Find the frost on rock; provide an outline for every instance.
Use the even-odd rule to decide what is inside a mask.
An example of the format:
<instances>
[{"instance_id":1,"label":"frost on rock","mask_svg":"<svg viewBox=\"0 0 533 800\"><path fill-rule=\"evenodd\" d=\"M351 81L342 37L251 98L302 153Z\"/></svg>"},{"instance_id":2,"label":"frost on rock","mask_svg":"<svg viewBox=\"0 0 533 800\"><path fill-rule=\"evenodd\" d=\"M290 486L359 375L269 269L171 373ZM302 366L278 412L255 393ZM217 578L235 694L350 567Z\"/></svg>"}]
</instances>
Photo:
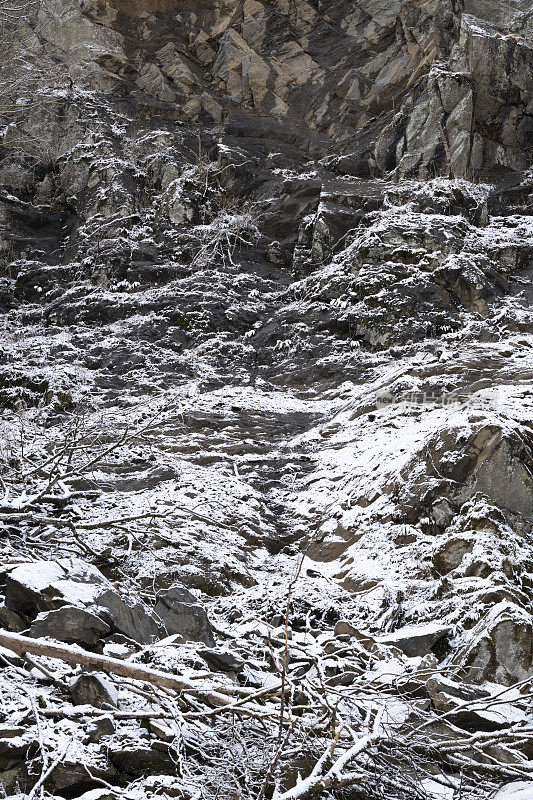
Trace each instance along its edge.
<instances>
[{"instance_id":1,"label":"frost on rock","mask_svg":"<svg viewBox=\"0 0 533 800\"><path fill-rule=\"evenodd\" d=\"M324 2L195 4L162 2L4 3L0 2L0 789L6 796L206 800L525 800L533 794L532 674L533 399L532 294L531 14L528 2Z\"/></svg>"}]
</instances>

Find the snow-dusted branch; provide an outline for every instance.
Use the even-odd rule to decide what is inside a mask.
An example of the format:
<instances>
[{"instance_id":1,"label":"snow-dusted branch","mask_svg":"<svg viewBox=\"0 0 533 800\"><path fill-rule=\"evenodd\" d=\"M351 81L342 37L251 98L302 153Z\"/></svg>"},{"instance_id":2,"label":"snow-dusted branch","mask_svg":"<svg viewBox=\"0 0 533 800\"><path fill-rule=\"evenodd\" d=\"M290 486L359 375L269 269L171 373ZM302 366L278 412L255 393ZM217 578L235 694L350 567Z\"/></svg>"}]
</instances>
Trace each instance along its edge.
<instances>
[{"instance_id":1,"label":"snow-dusted branch","mask_svg":"<svg viewBox=\"0 0 533 800\"><path fill-rule=\"evenodd\" d=\"M372 731L356 739L355 743L341 754L334 761L334 756L340 737L335 737L319 759L308 777L300 781L292 788L282 794L278 793L274 795L274 800L305 800L323 791L333 788L339 788L354 784L368 777L368 773L363 770L344 772L345 768L358 758L362 754L384 737L382 726L383 708L376 715Z\"/></svg>"}]
</instances>

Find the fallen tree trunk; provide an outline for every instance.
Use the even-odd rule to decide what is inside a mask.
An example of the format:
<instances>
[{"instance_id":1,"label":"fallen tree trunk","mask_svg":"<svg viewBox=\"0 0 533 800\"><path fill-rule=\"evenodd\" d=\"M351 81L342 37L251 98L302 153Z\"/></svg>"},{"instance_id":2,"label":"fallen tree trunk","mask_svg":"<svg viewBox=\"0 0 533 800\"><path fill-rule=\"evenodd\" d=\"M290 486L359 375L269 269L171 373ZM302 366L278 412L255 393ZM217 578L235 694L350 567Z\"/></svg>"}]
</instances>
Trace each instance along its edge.
<instances>
[{"instance_id":1,"label":"fallen tree trunk","mask_svg":"<svg viewBox=\"0 0 533 800\"><path fill-rule=\"evenodd\" d=\"M248 692L239 688L234 689L223 687L208 689L202 689L190 681L180 677L144 666L121 660L92 653L77 647L54 643L39 639L34 639L18 634L0 630L0 645L21 656L29 653L35 655L58 659L68 663L96 669L124 677L147 682L157 686L169 688L179 692L194 693L216 706L224 706L234 703L234 699L228 695L241 695Z\"/></svg>"}]
</instances>

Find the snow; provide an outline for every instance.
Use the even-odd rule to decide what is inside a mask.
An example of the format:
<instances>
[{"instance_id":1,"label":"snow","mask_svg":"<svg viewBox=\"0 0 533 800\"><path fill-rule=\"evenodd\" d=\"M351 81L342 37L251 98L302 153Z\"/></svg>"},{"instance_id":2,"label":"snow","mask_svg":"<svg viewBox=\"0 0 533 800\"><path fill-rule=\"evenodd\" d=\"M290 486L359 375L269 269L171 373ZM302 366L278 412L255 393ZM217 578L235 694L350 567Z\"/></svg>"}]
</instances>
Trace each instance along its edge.
<instances>
[{"instance_id":1,"label":"snow","mask_svg":"<svg viewBox=\"0 0 533 800\"><path fill-rule=\"evenodd\" d=\"M533 796L533 781L517 781L509 784L503 788L494 796L494 800L532 800Z\"/></svg>"},{"instance_id":2,"label":"snow","mask_svg":"<svg viewBox=\"0 0 533 800\"><path fill-rule=\"evenodd\" d=\"M21 583L37 593L41 592L45 589L63 578L65 574L65 569L57 562L39 561L32 564L25 564L15 567L10 574L12 579Z\"/></svg>"},{"instance_id":3,"label":"snow","mask_svg":"<svg viewBox=\"0 0 533 800\"><path fill-rule=\"evenodd\" d=\"M424 778L421 782L421 787L426 793L428 797L428 800L456 800L456 788L453 786L443 785L443 783L437 781L429 778Z\"/></svg>"}]
</instances>

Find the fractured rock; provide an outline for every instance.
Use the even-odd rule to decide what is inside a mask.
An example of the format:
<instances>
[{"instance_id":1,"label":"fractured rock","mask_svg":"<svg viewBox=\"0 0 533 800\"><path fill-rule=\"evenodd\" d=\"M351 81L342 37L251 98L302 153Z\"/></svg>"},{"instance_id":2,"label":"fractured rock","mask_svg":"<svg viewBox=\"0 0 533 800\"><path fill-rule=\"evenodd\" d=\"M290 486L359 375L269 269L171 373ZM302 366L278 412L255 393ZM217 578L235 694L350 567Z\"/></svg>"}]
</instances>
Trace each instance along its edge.
<instances>
[{"instance_id":1,"label":"fractured rock","mask_svg":"<svg viewBox=\"0 0 533 800\"><path fill-rule=\"evenodd\" d=\"M86 788L88 782L86 767L82 759L77 761L71 760L67 757L64 761L59 764L54 770L49 782L50 787L56 795L69 792L74 796L78 797L81 789ZM115 782L118 776L115 768L107 759L101 758L98 765L92 765L91 772L95 780L101 779L107 782Z\"/></svg>"},{"instance_id":2,"label":"fractured rock","mask_svg":"<svg viewBox=\"0 0 533 800\"><path fill-rule=\"evenodd\" d=\"M90 742L95 743L99 742L103 736L112 735L116 729L115 721L111 716L105 715L101 715L103 716L92 719L91 723L87 729L87 733Z\"/></svg>"},{"instance_id":3,"label":"fractured rock","mask_svg":"<svg viewBox=\"0 0 533 800\"><path fill-rule=\"evenodd\" d=\"M159 749L139 741L138 743L116 741L109 744L109 756L114 766L122 773L132 776L139 777L148 774L162 774L175 775L179 769L178 762L174 759L170 746L159 742L163 747Z\"/></svg>"},{"instance_id":4,"label":"fractured rock","mask_svg":"<svg viewBox=\"0 0 533 800\"><path fill-rule=\"evenodd\" d=\"M6 607L16 612L22 612L33 617L40 612L48 610L53 607L57 597L61 599L61 593L58 588L54 588L54 584L62 580L65 576L65 571L57 561L41 561L19 565L6 576L6 594L5 601Z\"/></svg>"},{"instance_id":5,"label":"fractured rock","mask_svg":"<svg viewBox=\"0 0 533 800\"><path fill-rule=\"evenodd\" d=\"M111 682L104 676L98 673L83 673L72 680L69 687L75 704L80 705L91 705L97 708L101 708L105 706L110 706L114 708L118 707L118 696L117 691Z\"/></svg>"},{"instance_id":6,"label":"fractured rock","mask_svg":"<svg viewBox=\"0 0 533 800\"><path fill-rule=\"evenodd\" d=\"M167 590L160 593L154 610L164 625L169 635L176 634L182 635L185 640L200 641L211 647L215 644L214 634L205 609L189 591L177 583Z\"/></svg>"},{"instance_id":7,"label":"fractured rock","mask_svg":"<svg viewBox=\"0 0 533 800\"><path fill-rule=\"evenodd\" d=\"M198 653L214 671L231 672L241 672L245 663L244 659L228 650L224 649L199 649Z\"/></svg>"},{"instance_id":8,"label":"fractured rock","mask_svg":"<svg viewBox=\"0 0 533 800\"><path fill-rule=\"evenodd\" d=\"M48 636L57 640L69 643L76 643L91 647L95 645L99 639L110 632L110 626L93 613L85 609L70 605L39 614L33 622L30 628L30 636L37 638Z\"/></svg>"},{"instance_id":9,"label":"fractured rock","mask_svg":"<svg viewBox=\"0 0 533 800\"><path fill-rule=\"evenodd\" d=\"M2 604L0 607L0 627L4 628L10 631L19 633L23 631L27 628L27 625L19 614Z\"/></svg>"},{"instance_id":10,"label":"fractured rock","mask_svg":"<svg viewBox=\"0 0 533 800\"><path fill-rule=\"evenodd\" d=\"M474 546L474 539L460 536L448 537L445 541L438 543L433 553L433 561L435 568L439 574L443 575L458 567L467 553L471 552Z\"/></svg>"},{"instance_id":11,"label":"fractured rock","mask_svg":"<svg viewBox=\"0 0 533 800\"><path fill-rule=\"evenodd\" d=\"M392 633L386 634L376 637L376 641L382 644L391 645L398 648L409 657L424 656L428 654L437 643L448 635L452 630L449 626L445 626L434 623L426 623L428 624L406 626Z\"/></svg>"},{"instance_id":12,"label":"fractured rock","mask_svg":"<svg viewBox=\"0 0 533 800\"><path fill-rule=\"evenodd\" d=\"M426 687L436 709L446 713L448 720L458 727L468 730L476 730L493 731L507 728L510 724L524 724L527 719L526 713L517 708L510 702L490 705L490 692L477 685L465 683L461 684L441 675L436 675L427 680ZM463 708L465 701L475 704L473 708ZM483 701L487 702L487 707L483 708Z\"/></svg>"},{"instance_id":13,"label":"fractured rock","mask_svg":"<svg viewBox=\"0 0 533 800\"><path fill-rule=\"evenodd\" d=\"M84 637L91 639L99 630L104 635L106 625L143 644L151 642L160 638L160 628L143 604L124 599L98 569L77 558L40 561L19 565L7 574L5 603L7 608L16 612L22 612L33 618L41 612L55 611L66 606L86 609L93 617L80 615L76 617L84 627ZM63 611L59 616L54 615L38 620L36 629L42 631L47 629L58 631L59 620L64 620L70 637L74 636L74 623L68 624L68 612ZM77 641L71 638L66 641Z\"/></svg>"},{"instance_id":14,"label":"fractured rock","mask_svg":"<svg viewBox=\"0 0 533 800\"><path fill-rule=\"evenodd\" d=\"M515 604L503 601L492 608L469 635L470 642L467 646L463 661L468 670L469 680L478 683L488 679L504 685L509 685L531 677L533 673L533 625L530 614Z\"/></svg>"},{"instance_id":15,"label":"fractured rock","mask_svg":"<svg viewBox=\"0 0 533 800\"><path fill-rule=\"evenodd\" d=\"M179 733L176 727L171 725L164 721L158 720L150 720L148 724L150 731L156 735L159 740L169 743L172 743L176 738Z\"/></svg>"},{"instance_id":16,"label":"fractured rock","mask_svg":"<svg viewBox=\"0 0 533 800\"><path fill-rule=\"evenodd\" d=\"M28 765L25 761L0 772L0 785L3 789L6 797L20 797L21 790L25 790L29 791L32 782L28 773Z\"/></svg>"},{"instance_id":17,"label":"fractured rock","mask_svg":"<svg viewBox=\"0 0 533 800\"><path fill-rule=\"evenodd\" d=\"M157 623L140 602L132 603L126 603L123 599L114 589L108 588L95 597L94 608L114 627L126 636L140 643L150 643L160 638L160 629Z\"/></svg>"},{"instance_id":18,"label":"fractured rock","mask_svg":"<svg viewBox=\"0 0 533 800\"><path fill-rule=\"evenodd\" d=\"M25 760L29 750L35 743L30 737L30 735L24 730L17 732L16 728L6 730L4 725L4 731L0 733L0 769L5 769L17 763Z\"/></svg>"},{"instance_id":19,"label":"fractured rock","mask_svg":"<svg viewBox=\"0 0 533 800\"><path fill-rule=\"evenodd\" d=\"M368 634L366 634L358 629L347 620L343 620L341 619L335 624L334 633L336 637L346 636L350 639L355 638L359 644L366 649L370 649L374 643L374 639Z\"/></svg>"}]
</instances>

